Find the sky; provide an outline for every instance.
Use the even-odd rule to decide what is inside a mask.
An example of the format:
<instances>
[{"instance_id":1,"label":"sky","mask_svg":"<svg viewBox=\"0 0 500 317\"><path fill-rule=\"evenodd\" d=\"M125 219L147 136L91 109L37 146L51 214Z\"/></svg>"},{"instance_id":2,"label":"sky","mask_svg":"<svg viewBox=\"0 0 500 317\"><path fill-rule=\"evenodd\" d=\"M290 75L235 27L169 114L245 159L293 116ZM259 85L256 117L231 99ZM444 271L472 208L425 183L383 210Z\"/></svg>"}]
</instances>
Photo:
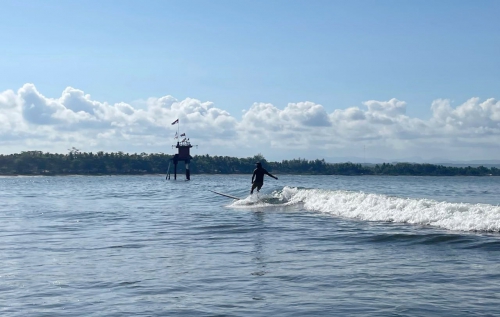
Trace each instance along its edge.
<instances>
[{"instance_id":1,"label":"sky","mask_svg":"<svg viewBox=\"0 0 500 317\"><path fill-rule=\"evenodd\" d=\"M425 0L301 1L297 0L125 1L22 1L0 0L0 155L34 150L55 153L67 153L72 146L86 152L175 153L175 132L186 133L193 145L192 155L222 155L248 157L260 154L272 161L298 158L364 162L405 160L419 162L485 160L500 160L500 5L500 1ZM177 118L180 125L171 125Z\"/></svg>"}]
</instances>

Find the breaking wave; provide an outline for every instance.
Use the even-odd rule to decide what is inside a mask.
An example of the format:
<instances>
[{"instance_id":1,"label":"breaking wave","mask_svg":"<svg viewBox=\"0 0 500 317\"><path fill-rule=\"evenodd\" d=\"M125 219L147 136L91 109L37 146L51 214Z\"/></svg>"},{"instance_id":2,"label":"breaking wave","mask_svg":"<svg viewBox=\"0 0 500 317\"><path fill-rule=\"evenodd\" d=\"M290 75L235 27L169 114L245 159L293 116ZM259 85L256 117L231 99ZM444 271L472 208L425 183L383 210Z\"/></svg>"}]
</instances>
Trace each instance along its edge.
<instances>
[{"instance_id":1,"label":"breaking wave","mask_svg":"<svg viewBox=\"0 0 500 317\"><path fill-rule=\"evenodd\" d=\"M285 187L280 191L274 192L271 197L266 197L255 201L247 200L240 201L238 205L269 206L278 204L285 205L294 205L301 204L303 209L348 218L369 221L375 221L392 222L434 226L451 230L496 232L500 232L500 206L485 204L455 203L445 202L429 199L403 198L371 193L337 190L309 189Z\"/></svg>"}]
</instances>

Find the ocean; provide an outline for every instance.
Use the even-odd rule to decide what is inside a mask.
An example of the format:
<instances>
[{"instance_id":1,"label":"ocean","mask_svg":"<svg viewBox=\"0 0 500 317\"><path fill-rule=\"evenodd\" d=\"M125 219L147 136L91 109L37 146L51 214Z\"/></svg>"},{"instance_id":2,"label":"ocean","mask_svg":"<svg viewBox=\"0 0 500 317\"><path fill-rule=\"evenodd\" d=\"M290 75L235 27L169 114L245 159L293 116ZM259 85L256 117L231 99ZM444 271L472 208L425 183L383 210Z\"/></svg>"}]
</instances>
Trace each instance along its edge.
<instances>
[{"instance_id":1,"label":"ocean","mask_svg":"<svg viewBox=\"0 0 500 317\"><path fill-rule=\"evenodd\" d=\"M278 181L267 177L260 193L249 197L251 175L191 175L191 181L165 179L165 175L143 176L108 176L0 177L0 316L367 316L500 316L500 177L320 176L278 175ZM209 189L244 198L238 201L211 193Z\"/></svg>"}]
</instances>

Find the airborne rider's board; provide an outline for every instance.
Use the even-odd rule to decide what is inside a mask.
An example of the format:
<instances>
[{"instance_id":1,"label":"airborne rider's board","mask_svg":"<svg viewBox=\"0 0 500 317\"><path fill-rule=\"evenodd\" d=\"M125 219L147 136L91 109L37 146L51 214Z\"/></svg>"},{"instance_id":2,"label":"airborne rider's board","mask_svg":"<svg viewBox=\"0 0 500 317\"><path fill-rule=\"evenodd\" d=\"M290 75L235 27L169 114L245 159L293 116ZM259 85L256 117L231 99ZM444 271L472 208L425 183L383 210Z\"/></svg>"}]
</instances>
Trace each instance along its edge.
<instances>
[{"instance_id":1,"label":"airborne rider's board","mask_svg":"<svg viewBox=\"0 0 500 317\"><path fill-rule=\"evenodd\" d=\"M230 198L237 200L241 200L241 198L237 197L231 195L218 192L212 190L208 190L216 194Z\"/></svg>"}]
</instances>

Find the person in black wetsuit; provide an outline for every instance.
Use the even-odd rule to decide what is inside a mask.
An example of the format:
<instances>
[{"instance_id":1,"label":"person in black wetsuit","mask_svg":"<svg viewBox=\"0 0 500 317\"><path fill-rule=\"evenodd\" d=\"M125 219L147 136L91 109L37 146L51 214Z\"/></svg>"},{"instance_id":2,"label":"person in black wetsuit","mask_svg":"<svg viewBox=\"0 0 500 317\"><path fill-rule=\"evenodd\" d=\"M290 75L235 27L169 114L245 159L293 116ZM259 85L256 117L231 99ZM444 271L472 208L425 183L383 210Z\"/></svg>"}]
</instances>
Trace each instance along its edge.
<instances>
[{"instance_id":1,"label":"person in black wetsuit","mask_svg":"<svg viewBox=\"0 0 500 317\"><path fill-rule=\"evenodd\" d=\"M266 169L263 168L260 162L256 162L256 168L253 173L252 180L252 185L250 194L253 194L254 189L258 189L257 190L258 193L263 185L264 179L264 175L268 174L267 175L277 180L278 178L269 173Z\"/></svg>"}]
</instances>

